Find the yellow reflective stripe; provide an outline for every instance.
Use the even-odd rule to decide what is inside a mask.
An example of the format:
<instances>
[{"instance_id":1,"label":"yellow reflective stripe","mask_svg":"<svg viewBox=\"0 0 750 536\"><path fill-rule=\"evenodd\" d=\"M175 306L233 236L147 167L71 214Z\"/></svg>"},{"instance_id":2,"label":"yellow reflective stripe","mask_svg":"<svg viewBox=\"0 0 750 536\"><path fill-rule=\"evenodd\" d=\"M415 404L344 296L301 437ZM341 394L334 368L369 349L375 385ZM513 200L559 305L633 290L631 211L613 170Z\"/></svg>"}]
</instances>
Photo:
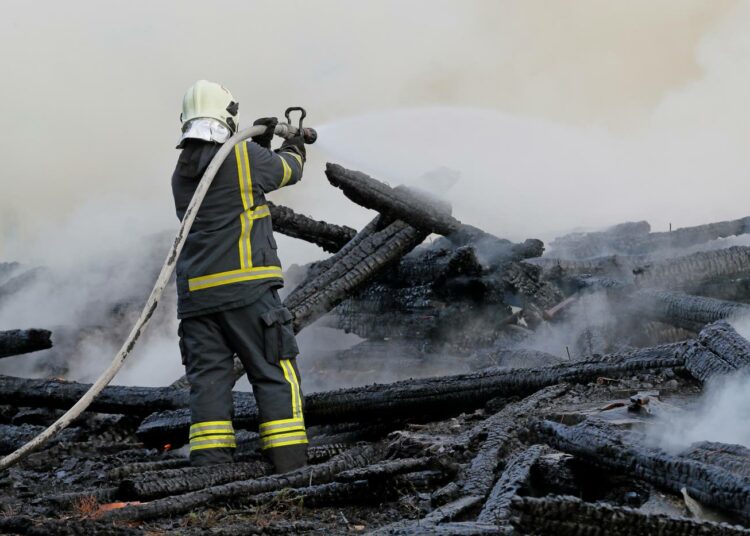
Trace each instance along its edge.
<instances>
[{"instance_id":1,"label":"yellow reflective stripe","mask_svg":"<svg viewBox=\"0 0 750 536\"><path fill-rule=\"evenodd\" d=\"M283 273L280 267L272 266L267 267L255 267L229 271L188 279L189 291L193 291L229 284L259 279L278 278L283 279Z\"/></svg>"},{"instance_id":2,"label":"yellow reflective stripe","mask_svg":"<svg viewBox=\"0 0 750 536\"><path fill-rule=\"evenodd\" d=\"M289 155L295 158L295 159L298 163L300 167L301 170L303 166L303 161L301 156L299 154L292 152L282 152L284 153L279 153L282 154Z\"/></svg>"},{"instance_id":3,"label":"yellow reflective stripe","mask_svg":"<svg viewBox=\"0 0 750 536\"><path fill-rule=\"evenodd\" d=\"M303 419L294 418L284 419L264 422L260 424L259 429L262 433L267 430L276 429L280 427L289 426L304 425Z\"/></svg>"},{"instance_id":4,"label":"yellow reflective stripe","mask_svg":"<svg viewBox=\"0 0 750 536\"><path fill-rule=\"evenodd\" d=\"M233 425L231 420L224 421L206 421L195 423L190 426L190 433L203 429L204 427L223 426L227 426L233 429Z\"/></svg>"},{"instance_id":5,"label":"yellow reflective stripe","mask_svg":"<svg viewBox=\"0 0 750 536\"><path fill-rule=\"evenodd\" d=\"M302 419L301 400L298 380L295 372L290 360L282 360L280 362L285 378L290 385L292 404L292 415L297 418Z\"/></svg>"},{"instance_id":6,"label":"yellow reflective stripe","mask_svg":"<svg viewBox=\"0 0 750 536\"><path fill-rule=\"evenodd\" d=\"M283 176L281 181L279 185L280 188L285 186L289 182L290 178L291 180L292 172L291 168L284 157L278 156L282 164L283 172Z\"/></svg>"},{"instance_id":7,"label":"yellow reflective stripe","mask_svg":"<svg viewBox=\"0 0 750 536\"><path fill-rule=\"evenodd\" d=\"M188 439L192 439L208 435L223 434L234 434L234 430L230 427L225 427L218 426L214 427L208 427L199 431L191 432Z\"/></svg>"},{"instance_id":8,"label":"yellow reflective stripe","mask_svg":"<svg viewBox=\"0 0 750 536\"><path fill-rule=\"evenodd\" d=\"M241 223L241 233L239 241L239 245L240 263L241 269L253 268L252 257L251 234L254 220L264 218L270 216L270 208L266 205L262 205L254 209L247 209L240 215Z\"/></svg>"},{"instance_id":9,"label":"yellow reflective stripe","mask_svg":"<svg viewBox=\"0 0 750 536\"><path fill-rule=\"evenodd\" d=\"M306 433L305 425L296 425L294 426L289 426L263 432L260 433L261 438L268 438L272 436L275 437L280 434L285 433L292 433L290 432L299 433Z\"/></svg>"},{"instance_id":10,"label":"yellow reflective stripe","mask_svg":"<svg viewBox=\"0 0 750 536\"><path fill-rule=\"evenodd\" d=\"M253 210L249 210L246 212L249 218L253 220L258 219L264 218L270 216L270 209L268 205L260 205Z\"/></svg>"},{"instance_id":11,"label":"yellow reflective stripe","mask_svg":"<svg viewBox=\"0 0 750 536\"><path fill-rule=\"evenodd\" d=\"M282 434L277 435L270 438L261 438L262 449L273 448L287 445L308 443L307 435L303 432L299 433L294 431L294 433Z\"/></svg>"},{"instance_id":12,"label":"yellow reflective stripe","mask_svg":"<svg viewBox=\"0 0 750 536\"><path fill-rule=\"evenodd\" d=\"M190 447L190 451L206 449L211 448L236 448L236 443L233 436L229 438L212 438L200 441L191 442Z\"/></svg>"},{"instance_id":13,"label":"yellow reflective stripe","mask_svg":"<svg viewBox=\"0 0 750 536\"><path fill-rule=\"evenodd\" d=\"M252 182L247 145L245 141L240 144L243 158L243 163L245 183L245 190L244 195L246 198L247 204L243 207L246 209L253 207L254 201L252 185Z\"/></svg>"},{"instance_id":14,"label":"yellow reflective stripe","mask_svg":"<svg viewBox=\"0 0 750 536\"><path fill-rule=\"evenodd\" d=\"M244 209L246 210L252 205L248 205L247 200L245 194L245 183L244 179L242 163L242 159L240 147L243 144L239 144L234 146L235 153L235 157L237 166L238 176L239 185Z\"/></svg>"}]
</instances>

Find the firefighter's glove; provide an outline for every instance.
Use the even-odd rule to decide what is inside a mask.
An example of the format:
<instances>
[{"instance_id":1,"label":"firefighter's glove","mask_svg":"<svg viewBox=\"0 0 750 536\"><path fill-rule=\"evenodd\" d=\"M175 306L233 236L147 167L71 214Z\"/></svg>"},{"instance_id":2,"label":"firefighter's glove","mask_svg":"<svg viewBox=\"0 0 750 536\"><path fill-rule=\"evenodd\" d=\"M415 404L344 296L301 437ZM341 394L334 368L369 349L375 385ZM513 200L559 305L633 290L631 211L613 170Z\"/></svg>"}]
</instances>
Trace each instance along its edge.
<instances>
[{"instance_id":1,"label":"firefighter's glove","mask_svg":"<svg viewBox=\"0 0 750 536\"><path fill-rule=\"evenodd\" d=\"M298 135L291 138L285 140L279 150L279 152L286 151L292 151L297 153L302 156L303 160L306 160L306 151L305 146L304 139L302 135Z\"/></svg>"},{"instance_id":2,"label":"firefighter's glove","mask_svg":"<svg viewBox=\"0 0 750 536\"><path fill-rule=\"evenodd\" d=\"M278 119L275 117L269 117L267 118L260 118L254 121L253 125L255 126L262 125L267 127L265 133L251 137L252 141L265 148L270 150L275 128L278 123Z\"/></svg>"}]
</instances>

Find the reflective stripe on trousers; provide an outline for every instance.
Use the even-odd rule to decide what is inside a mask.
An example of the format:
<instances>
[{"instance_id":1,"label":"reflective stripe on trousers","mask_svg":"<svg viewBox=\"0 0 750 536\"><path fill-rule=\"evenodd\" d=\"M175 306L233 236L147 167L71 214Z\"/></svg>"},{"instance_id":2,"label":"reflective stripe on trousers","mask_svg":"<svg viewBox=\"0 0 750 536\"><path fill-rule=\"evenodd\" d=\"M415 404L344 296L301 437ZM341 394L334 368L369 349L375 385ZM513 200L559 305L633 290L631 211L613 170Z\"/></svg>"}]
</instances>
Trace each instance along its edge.
<instances>
[{"instance_id":1,"label":"reflective stripe on trousers","mask_svg":"<svg viewBox=\"0 0 750 536\"><path fill-rule=\"evenodd\" d=\"M205 421L192 424L190 428L190 451L192 451L214 448L236 448L236 443L234 429L231 421Z\"/></svg>"},{"instance_id":2,"label":"reflective stripe on trousers","mask_svg":"<svg viewBox=\"0 0 750 536\"><path fill-rule=\"evenodd\" d=\"M302 411L301 391L296 373L290 360L280 360L279 364L290 387L291 408L292 418L269 421L261 423L259 427L262 449L267 449L291 445L304 444L308 442Z\"/></svg>"}]
</instances>

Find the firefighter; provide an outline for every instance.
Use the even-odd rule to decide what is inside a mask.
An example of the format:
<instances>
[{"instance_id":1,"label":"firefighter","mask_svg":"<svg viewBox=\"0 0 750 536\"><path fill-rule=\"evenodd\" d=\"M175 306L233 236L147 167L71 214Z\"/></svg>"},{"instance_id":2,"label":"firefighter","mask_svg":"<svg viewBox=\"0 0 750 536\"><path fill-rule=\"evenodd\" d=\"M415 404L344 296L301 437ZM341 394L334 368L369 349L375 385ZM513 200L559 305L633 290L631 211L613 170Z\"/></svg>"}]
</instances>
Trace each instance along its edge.
<instances>
[{"instance_id":1,"label":"firefighter","mask_svg":"<svg viewBox=\"0 0 750 536\"><path fill-rule=\"evenodd\" d=\"M252 385L259 412L261 448L268 454L277 472L285 472L306 464L307 438L303 415L302 393L296 359L298 349L293 332L290 312L282 305L277 292L284 282L265 194L300 181L306 156L303 138L287 139L276 152L270 149L277 118L261 118L253 124L267 126L265 133L238 144L221 166L201 205L176 265L180 349L190 387L190 460L192 465L207 465L231 462L236 444L232 422L233 410L232 389L234 385L233 356L237 355L242 362ZM177 148L182 149L172 178L172 186L177 215L181 219L205 170L222 143L237 131L239 122L238 103L227 89L216 83L200 80L186 91L182 109L182 135Z\"/></svg>"}]
</instances>

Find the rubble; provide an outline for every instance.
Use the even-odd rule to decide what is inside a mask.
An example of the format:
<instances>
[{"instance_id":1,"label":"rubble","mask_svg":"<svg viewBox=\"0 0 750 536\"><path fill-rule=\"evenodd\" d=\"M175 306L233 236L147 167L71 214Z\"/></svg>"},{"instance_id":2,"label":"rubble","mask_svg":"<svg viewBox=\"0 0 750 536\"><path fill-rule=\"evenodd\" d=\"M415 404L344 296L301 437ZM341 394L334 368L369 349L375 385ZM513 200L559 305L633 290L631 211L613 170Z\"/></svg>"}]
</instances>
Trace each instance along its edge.
<instances>
[{"instance_id":1,"label":"rubble","mask_svg":"<svg viewBox=\"0 0 750 536\"><path fill-rule=\"evenodd\" d=\"M250 533L495 534L641 534L688 535L750 533L750 450L744 446L703 441L669 453L648 440L665 407L690 406L708 381L749 370L750 343L732 326L750 310L750 248L710 242L747 232L747 218L656 234L646 222L626 223L598 233L578 233L555 240L547 254L541 241L510 242L457 220L446 203L406 187L393 187L359 172L328 164L327 179L353 201L379 214L360 231L308 218L285 207L271 206L274 230L318 245L333 255L300 269L301 281L285 299L298 332L314 323L353 333L365 339L350 348L318 358L315 374L336 379L335 389L304 393L305 417L310 439L308 467L278 476L258 451L258 412L252 393L234 392L237 450L235 464L190 468L183 449L190 426L187 383L182 379L167 387L108 386L85 413L50 444L0 476L0 532L23 534L246 534ZM57 378L27 379L0 374L0 453L13 451L75 403L90 385ZM0 302L27 289L44 270L0 262ZM399 380L373 383L373 370L396 369ZM14 335L28 341L13 348L37 349L31 329ZM705 511L728 523L685 516ZM123 321L114 313L102 323ZM0 332L0 356L7 349ZM428 234L442 235L424 244Z\"/></svg>"}]
</instances>

